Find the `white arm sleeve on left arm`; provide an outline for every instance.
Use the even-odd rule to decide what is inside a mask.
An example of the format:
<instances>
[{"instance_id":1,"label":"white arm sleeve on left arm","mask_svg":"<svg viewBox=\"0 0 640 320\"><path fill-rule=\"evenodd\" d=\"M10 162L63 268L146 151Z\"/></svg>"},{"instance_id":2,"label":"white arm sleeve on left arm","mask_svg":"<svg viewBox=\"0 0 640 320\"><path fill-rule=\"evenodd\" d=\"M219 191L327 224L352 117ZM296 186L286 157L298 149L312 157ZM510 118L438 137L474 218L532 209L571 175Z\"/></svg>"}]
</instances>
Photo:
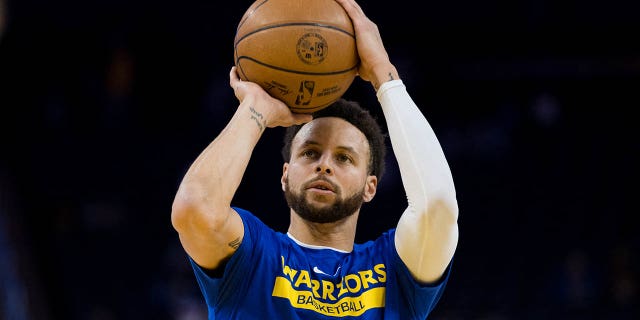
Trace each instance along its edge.
<instances>
[{"instance_id":1,"label":"white arm sleeve on left arm","mask_svg":"<svg viewBox=\"0 0 640 320\"><path fill-rule=\"evenodd\" d=\"M408 206L400 219L396 232L396 247L400 256L417 279L425 281L437 280L448 264L457 245L458 234L457 223L458 208L452 175L443 151L435 134L428 122L409 95L401 80L392 80L381 85L377 93L386 120L393 151L397 159L408 202Z\"/></svg>"}]
</instances>

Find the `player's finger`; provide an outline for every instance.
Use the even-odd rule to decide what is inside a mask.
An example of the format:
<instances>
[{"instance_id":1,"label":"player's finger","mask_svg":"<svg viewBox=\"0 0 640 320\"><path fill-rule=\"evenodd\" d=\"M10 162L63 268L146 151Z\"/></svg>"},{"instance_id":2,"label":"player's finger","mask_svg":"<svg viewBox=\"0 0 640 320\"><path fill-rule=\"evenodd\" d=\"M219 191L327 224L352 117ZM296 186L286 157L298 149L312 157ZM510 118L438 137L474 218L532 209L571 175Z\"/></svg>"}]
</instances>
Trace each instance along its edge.
<instances>
[{"instance_id":1,"label":"player's finger","mask_svg":"<svg viewBox=\"0 0 640 320\"><path fill-rule=\"evenodd\" d=\"M297 125L303 124L309 122L313 120L313 116L310 114L305 114L293 113L292 115L294 119L294 123Z\"/></svg>"},{"instance_id":2,"label":"player's finger","mask_svg":"<svg viewBox=\"0 0 640 320\"><path fill-rule=\"evenodd\" d=\"M354 17L355 13L364 15L364 13L362 9L356 1L352 0L336 0L338 3L342 5L345 10L350 16Z\"/></svg>"},{"instance_id":3,"label":"player's finger","mask_svg":"<svg viewBox=\"0 0 640 320\"><path fill-rule=\"evenodd\" d=\"M235 66L234 65L231 69L229 76L230 80L229 82L231 87L235 91L241 87L242 85L243 87L243 82L239 77L237 73L237 70Z\"/></svg>"}]
</instances>

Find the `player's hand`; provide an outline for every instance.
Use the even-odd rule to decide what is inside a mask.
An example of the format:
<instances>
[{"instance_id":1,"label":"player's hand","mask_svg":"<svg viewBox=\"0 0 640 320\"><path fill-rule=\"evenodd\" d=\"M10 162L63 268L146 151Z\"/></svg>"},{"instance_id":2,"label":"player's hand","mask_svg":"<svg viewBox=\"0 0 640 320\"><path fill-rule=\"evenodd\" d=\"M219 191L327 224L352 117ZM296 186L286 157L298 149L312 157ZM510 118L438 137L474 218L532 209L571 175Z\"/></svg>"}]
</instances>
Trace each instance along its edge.
<instances>
[{"instance_id":1,"label":"player's hand","mask_svg":"<svg viewBox=\"0 0 640 320\"><path fill-rule=\"evenodd\" d=\"M292 113L290 109L285 103L278 99L274 98L265 91L262 87L255 83L248 81L244 81L240 79L234 65L230 72L230 85L233 90L236 97L240 102L240 107L244 106L253 109L252 112L258 114L262 117L266 127L275 127L279 126L286 127L294 125L306 123L312 120L312 116L309 114Z\"/></svg>"},{"instance_id":2,"label":"player's hand","mask_svg":"<svg viewBox=\"0 0 640 320\"><path fill-rule=\"evenodd\" d=\"M350 17L354 27L356 39L356 44L360 60L360 64L358 68L358 73L361 78L366 81L370 81L374 86L377 89L381 83L394 79L400 79L395 68L390 61L388 54L385 48L377 25L367 17L358 3L354 0L335 0L341 4Z\"/></svg>"}]
</instances>

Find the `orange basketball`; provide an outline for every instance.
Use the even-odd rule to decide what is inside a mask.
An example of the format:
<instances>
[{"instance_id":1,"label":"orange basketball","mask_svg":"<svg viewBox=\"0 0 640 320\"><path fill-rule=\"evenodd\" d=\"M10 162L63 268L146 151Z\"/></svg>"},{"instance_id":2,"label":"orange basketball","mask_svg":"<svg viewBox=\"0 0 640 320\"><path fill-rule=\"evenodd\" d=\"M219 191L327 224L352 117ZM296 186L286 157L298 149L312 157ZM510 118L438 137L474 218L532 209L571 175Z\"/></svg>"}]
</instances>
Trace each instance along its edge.
<instances>
[{"instance_id":1,"label":"orange basketball","mask_svg":"<svg viewBox=\"0 0 640 320\"><path fill-rule=\"evenodd\" d=\"M234 58L240 78L260 85L270 94L286 103L294 113L309 113L322 109L341 97L352 83L355 78L359 61L352 22L342 6L333 0L256 0L243 15L237 29L234 42Z\"/></svg>"}]
</instances>

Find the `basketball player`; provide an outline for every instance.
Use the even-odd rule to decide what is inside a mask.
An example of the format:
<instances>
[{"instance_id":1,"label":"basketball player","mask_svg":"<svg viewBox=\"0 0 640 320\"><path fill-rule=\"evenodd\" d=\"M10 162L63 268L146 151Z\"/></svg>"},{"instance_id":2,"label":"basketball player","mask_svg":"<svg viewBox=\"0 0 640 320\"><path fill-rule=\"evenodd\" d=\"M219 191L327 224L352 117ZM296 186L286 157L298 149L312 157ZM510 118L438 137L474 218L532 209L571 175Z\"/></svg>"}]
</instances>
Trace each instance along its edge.
<instances>
[{"instance_id":1,"label":"basketball player","mask_svg":"<svg viewBox=\"0 0 640 320\"><path fill-rule=\"evenodd\" d=\"M393 149L397 159L408 201L397 224L374 240L361 244L354 244L356 225L362 203L373 200L384 166L384 137L374 119L356 103L341 100L313 115L292 113L284 103L273 98L257 84L240 80L234 67L230 73L230 83L240 104L226 127L192 164L182 181L173 203L172 222L186 251L207 305L210 319L403 319L425 319L439 301L451 272L451 265L458 239L458 209L452 176L441 147L428 122L410 97L384 47L377 27L364 13L354 0L336 0L346 9L354 24L360 60L359 76L373 85L383 111ZM290 208L290 225L286 234L275 231L261 222L253 213L230 205L255 147L265 129L278 126L288 127L283 150L284 160L281 182L283 192ZM274 211L260 214L282 214Z\"/></svg>"}]
</instances>

